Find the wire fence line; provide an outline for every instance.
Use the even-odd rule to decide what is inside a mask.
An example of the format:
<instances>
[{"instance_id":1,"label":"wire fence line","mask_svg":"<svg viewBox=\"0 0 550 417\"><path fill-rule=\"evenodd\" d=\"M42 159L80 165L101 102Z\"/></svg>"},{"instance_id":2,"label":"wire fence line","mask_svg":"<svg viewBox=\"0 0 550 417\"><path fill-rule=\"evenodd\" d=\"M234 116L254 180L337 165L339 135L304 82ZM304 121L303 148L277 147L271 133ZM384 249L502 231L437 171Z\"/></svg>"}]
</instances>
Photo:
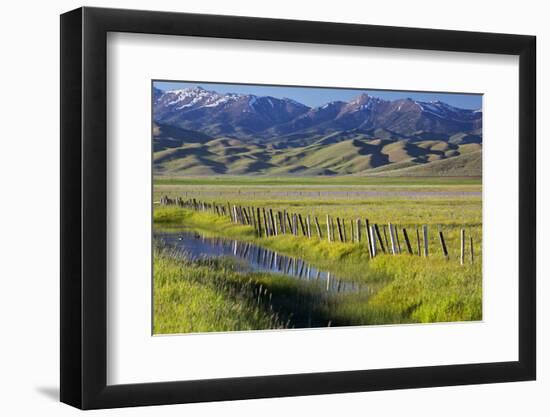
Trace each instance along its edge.
<instances>
[{"instance_id":1,"label":"wire fence line","mask_svg":"<svg viewBox=\"0 0 550 417\"><path fill-rule=\"evenodd\" d=\"M308 238L325 239L329 242L354 243L366 242L370 259L380 254L389 254L394 255L407 254L422 257L429 257L431 253L428 225L423 225L413 230L398 226L392 223L382 224L370 223L368 218L346 219L328 215L320 220L318 216L291 212L285 209L279 210L267 207L244 206L239 204L208 202L202 201L195 198L184 199L180 197L172 198L165 195L161 197L160 204L164 206L174 205L200 212L205 212L228 218L231 223L252 227L258 237L276 237L282 235L302 236ZM474 264L474 248L472 235L467 239L465 229L460 228L460 265L466 264L468 259L470 263ZM449 253L446 240L443 232L440 228L437 233L437 238L444 259L449 260Z\"/></svg>"}]
</instances>

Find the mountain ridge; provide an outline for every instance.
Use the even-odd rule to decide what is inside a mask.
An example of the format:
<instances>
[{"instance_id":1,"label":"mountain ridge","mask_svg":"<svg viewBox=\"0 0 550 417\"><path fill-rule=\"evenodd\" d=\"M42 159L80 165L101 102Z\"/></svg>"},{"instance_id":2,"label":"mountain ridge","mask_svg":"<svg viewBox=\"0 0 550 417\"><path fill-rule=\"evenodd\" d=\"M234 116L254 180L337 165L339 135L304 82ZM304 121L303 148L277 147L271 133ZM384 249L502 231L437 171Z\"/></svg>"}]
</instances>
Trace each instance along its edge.
<instances>
[{"instance_id":1,"label":"mountain ridge","mask_svg":"<svg viewBox=\"0 0 550 417\"><path fill-rule=\"evenodd\" d=\"M155 122L192 130L215 136L224 136L229 135L241 138L254 137L269 140L279 136L301 132L320 134L326 134L336 131L367 131L373 129L383 129L397 136L413 137L424 132L442 135L449 137L458 133L473 134L481 128L482 114L480 110L461 109L440 101L423 102L407 98L395 100L386 100L363 93L349 101L334 101L315 107L310 107L292 99L232 93L222 94L198 87L178 90L161 91L155 88L153 92L153 112Z\"/></svg>"},{"instance_id":2,"label":"mountain ridge","mask_svg":"<svg viewBox=\"0 0 550 417\"><path fill-rule=\"evenodd\" d=\"M469 163L466 169L450 160L470 151L472 147L481 153L482 141L482 111L458 108L440 101L419 101L409 98L386 100L363 93L349 101L332 101L313 108L289 98L230 93L222 94L199 87L185 89L165 91L153 88L153 144L155 173L182 175L230 174L235 175L366 175L370 171L379 175L392 171L393 164L404 173L429 172L432 163L444 159L452 162L438 165L437 175L453 175L453 169L473 175L481 175L481 165L476 158L461 158ZM417 165L425 168L412 169Z\"/></svg>"}]
</instances>

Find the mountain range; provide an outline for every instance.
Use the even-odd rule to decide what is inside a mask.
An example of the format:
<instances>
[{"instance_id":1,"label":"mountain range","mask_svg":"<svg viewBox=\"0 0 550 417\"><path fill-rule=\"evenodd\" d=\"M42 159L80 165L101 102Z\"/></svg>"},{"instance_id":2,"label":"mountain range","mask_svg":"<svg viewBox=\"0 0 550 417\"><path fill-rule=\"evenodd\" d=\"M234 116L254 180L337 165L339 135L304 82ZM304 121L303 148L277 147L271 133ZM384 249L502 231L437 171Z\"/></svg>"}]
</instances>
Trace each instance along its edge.
<instances>
[{"instance_id":1,"label":"mountain range","mask_svg":"<svg viewBox=\"0 0 550 417\"><path fill-rule=\"evenodd\" d=\"M423 102L410 99L387 100L363 94L347 102L335 101L316 107L310 107L291 99L247 94L222 94L198 87L178 90L164 91L153 87L153 121L154 169L156 174L183 175L242 174L287 175L333 175L337 174L374 175L429 175L432 170L434 175L481 175L482 110L461 109L440 101Z\"/></svg>"}]
</instances>

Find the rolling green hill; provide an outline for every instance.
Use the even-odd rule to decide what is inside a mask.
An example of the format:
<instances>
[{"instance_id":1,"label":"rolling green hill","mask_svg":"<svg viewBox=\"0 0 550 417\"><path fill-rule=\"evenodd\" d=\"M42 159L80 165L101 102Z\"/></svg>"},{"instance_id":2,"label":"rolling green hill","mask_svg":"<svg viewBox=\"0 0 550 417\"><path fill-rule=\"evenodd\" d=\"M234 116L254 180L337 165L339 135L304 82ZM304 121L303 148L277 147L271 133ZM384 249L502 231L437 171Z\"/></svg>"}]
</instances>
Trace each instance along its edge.
<instances>
[{"instance_id":1,"label":"rolling green hill","mask_svg":"<svg viewBox=\"0 0 550 417\"><path fill-rule=\"evenodd\" d=\"M460 177L477 176L481 176L482 168L482 155L481 150L443 159L428 163L417 165L411 165L404 167L396 167L396 169L390 169L392 165L388 165L388 170L382 172L381 174L379 170L379 175L406 177L418 176L422 177L433 176L455 176Z\"/></svg>"},{"instance_id":2,"label":"rolling green hill","mask_svg":"<svg viewBox=\"0 0 550 417\"><path fill-rule=\"evenodd\" d=\"M481 144L459 137L452 141L430 139L417 141L367 138L363 135L349 135L345 138L331 134L319 137L312 143L296 147L278 148L276 143L265 145L258 141L245 141L227 137L211 138L207 136L195 137L188 140L172 140L169 135L172 132L158 128L155 138L154 155L154 173L160 175L250 175L307 176L330 175L448 176L481 176ZM192 133L184 131L175 133L186 137Z\"/></svg>"}]
</instances>

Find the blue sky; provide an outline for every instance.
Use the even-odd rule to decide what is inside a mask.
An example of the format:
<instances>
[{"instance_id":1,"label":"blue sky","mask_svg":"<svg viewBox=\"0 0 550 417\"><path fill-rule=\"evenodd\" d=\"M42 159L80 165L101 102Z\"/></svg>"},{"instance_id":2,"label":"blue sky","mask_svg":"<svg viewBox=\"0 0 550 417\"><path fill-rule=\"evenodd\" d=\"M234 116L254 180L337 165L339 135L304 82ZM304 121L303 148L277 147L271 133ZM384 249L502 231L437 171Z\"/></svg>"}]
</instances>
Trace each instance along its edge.
<instances>
[{"instance_id":1,"label":"blue sky","mask_svg":"<svg viewBox=\"0 0 550 417\"><path fill-rule=\"evenodd\" d=\"M196 82L191 83L183 82L154 81L154 86L163 90L181 89L198 86L208 90L212 90L222 94L227 93L253 94L259 96L270 96L278 98L290 98L311 107L319 106L335 100L348 101L363 93L388 100L394 100L408 97L415 100L424 101L432 101L439 100L459 108L478 109L482 107L482 94L469 94L426 92L397 91L381 90L357 89L275 86L261 85L227 84Z\"/></svg>"}]
</instances>

